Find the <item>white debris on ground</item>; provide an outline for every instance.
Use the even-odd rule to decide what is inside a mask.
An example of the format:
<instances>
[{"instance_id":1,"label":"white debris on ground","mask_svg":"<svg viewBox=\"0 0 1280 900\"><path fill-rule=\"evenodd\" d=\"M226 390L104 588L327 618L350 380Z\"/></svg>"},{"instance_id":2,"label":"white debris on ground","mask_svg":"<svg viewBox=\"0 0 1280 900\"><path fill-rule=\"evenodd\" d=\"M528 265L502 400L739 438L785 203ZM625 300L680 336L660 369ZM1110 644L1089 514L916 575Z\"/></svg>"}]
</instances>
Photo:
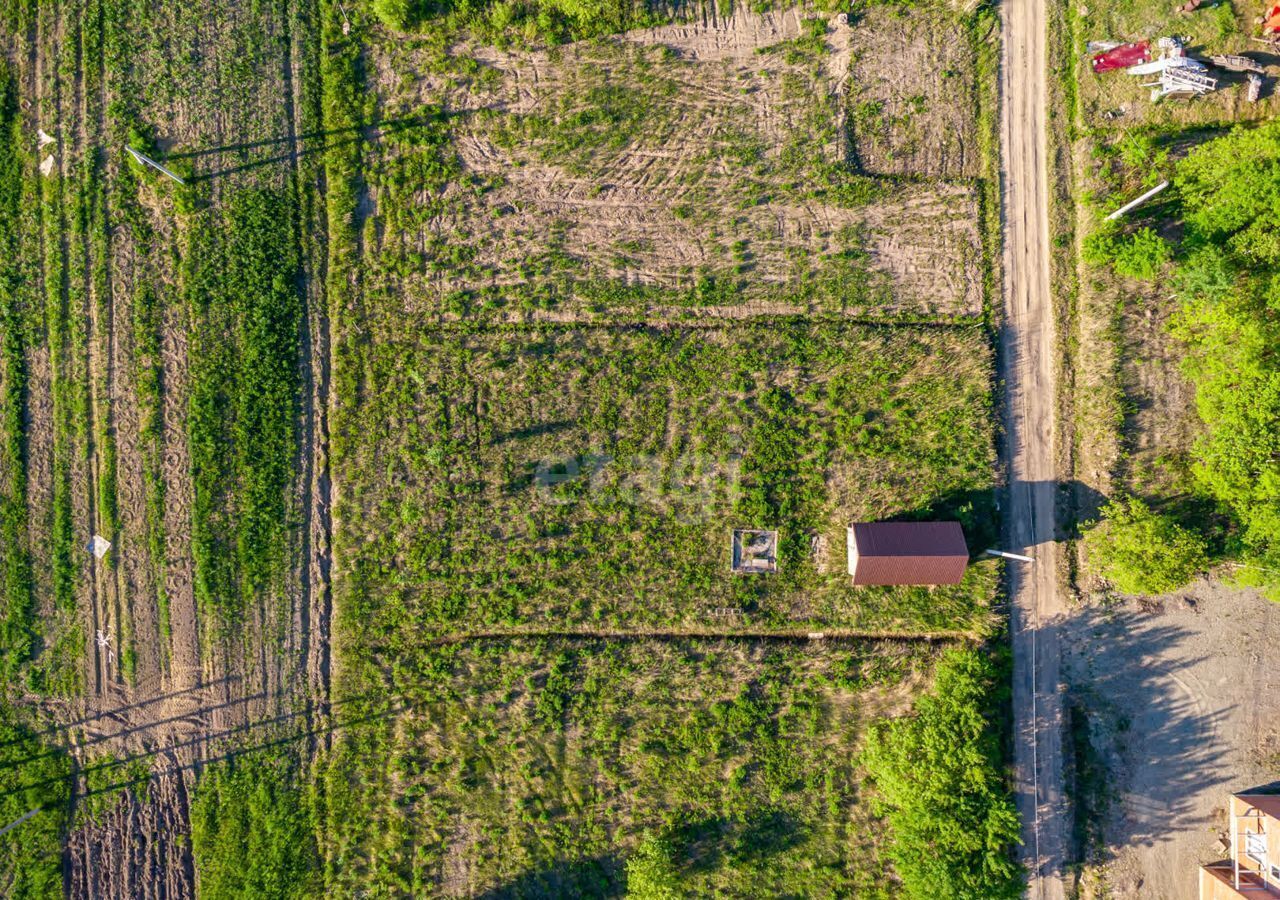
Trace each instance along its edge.
<instances>
[{"instance_id":1,"label":"white debris on ground","mask_svg":"<svg viewBox=\"0 0 1280 900\"><path fill-rule=\"evenodd\" d=\"M99 535L95 534L87 548L92 552L95 557L100 560L105 557L112 545L108 540Z\"/></svg>"},{"instance_id":2,"label":"white debris on ground","mask_svg":"<svg viewBox=\"0 0 1280 900\"><path fill-rule=\"evenodd\" d=\"M1207 61L1190 56L1186 49L1187 37L1166 36L1152 42L1119 43L1109 40L1090 40L1087 45L1094 71L1098 73L1121 70L1135 76L1157 76L1157 80L1143 83L1144 87L1152 88L1151 101L1156 102L1166 97L1185 98L1200 96L1218 90L1220 78L1215 74L1210 74L1210 67L1223 72L1246 73L1246 93L1249 102L1257 102L1265 86L1266 65L1250 57L1239 54L1223 54L1211 56ZM1153 51L1159 55L1153 58Z\"/></svg>"},{"instance_id":3,"label":"white debris on ground","mask_svg":"<svg viewBox=\"0 0 1280 900\"><path fill-rule=\"evenodd\" d=\"M1160 76L1160 81L1145 83L1144 86L1153 88L1151 98L1153 102L1167 96L1190 96L1208 93L1216 89L1218 79L1208 74L1205 64L1186 55L1183 41L1175 37L1163 37L1156 43L1162 53L1159 58L1131 67L1127 70L1129 74L1138 76L1156 74Z\"/></svg>"},{"instance_id":4,"label":"white debris on ground","mask_svg":"<svg viewBox=\"0 0 1280 900\"><path fill-rule=\"evenodd\" d=\"M42 129L38 129L37 135L38 139L38 146L42 149L48 145L55 142L55 138L51 136Z\"/></svg>"},{"instance_id":5,"label":"white debris on ground","mask_svg":"<svg viewBox=\"0 0 1280 900\"><path fill-rule=\"evenodd\" d=\"M39 167L39 170L42 176L47 177L51 174L54 168L55 162L54 155L50 154L42 161Z\"/></svg>"}]
</instances>

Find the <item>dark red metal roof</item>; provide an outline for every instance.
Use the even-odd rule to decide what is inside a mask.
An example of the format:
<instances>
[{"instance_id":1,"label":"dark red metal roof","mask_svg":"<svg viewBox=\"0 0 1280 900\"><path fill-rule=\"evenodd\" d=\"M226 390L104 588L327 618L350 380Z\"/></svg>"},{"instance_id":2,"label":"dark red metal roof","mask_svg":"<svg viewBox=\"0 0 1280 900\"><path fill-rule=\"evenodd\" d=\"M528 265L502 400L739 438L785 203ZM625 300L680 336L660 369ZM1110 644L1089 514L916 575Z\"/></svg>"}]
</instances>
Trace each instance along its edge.
<instances>
[{"instance_id":1,"label":"dark red metal roof","mask_svg":"<svg viewBox=\"0 0 1280 900\"><path fill-rule=\"evenodd\" d=\"M849 563L855 585L927 585L960 583L968 564L969 554L959 522L879 522L854 524L850 529Z\"/></svg>"}]
</instances>

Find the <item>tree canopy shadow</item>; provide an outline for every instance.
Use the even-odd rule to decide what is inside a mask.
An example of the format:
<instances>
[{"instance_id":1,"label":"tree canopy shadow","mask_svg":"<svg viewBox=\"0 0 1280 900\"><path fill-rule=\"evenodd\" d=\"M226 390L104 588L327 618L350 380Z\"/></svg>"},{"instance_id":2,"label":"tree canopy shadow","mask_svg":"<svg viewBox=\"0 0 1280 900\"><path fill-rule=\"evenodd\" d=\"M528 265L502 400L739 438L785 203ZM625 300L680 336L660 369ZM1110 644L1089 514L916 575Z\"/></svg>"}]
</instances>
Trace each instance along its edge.
<instances>
[{"instance_id":1,"label":"tree canopy shadow","mask_svg":"<svg viewBox=\"0 0 1280 900\"><path fill-rule=\"evenodd\" d=\"M971 557L981 557L987 548L1000 548L1003 544L1002 518L1004 498L996 487L958 490L942 494L923 506L889 517L899 521L960 521ZM1044 482L1016 482L1008 488L1010 493L1019 490L1037 491L1044 489L1053 490L1056 508L1066 507L1077 510L1096 510L1106 503L1106 498L1090 486L1075 480ZM1080 523L1082 515L1067 516L1059 514L1054 535L1055 540L1077 539L1081 536Z\"/></svg>"},{"instance_id":2,"label":"tree canopy shadow","mask_svg":"<svg viewBox=\"0 0 1280 900\"><path fill-rule=\"evenodd\" d=\"M1193 646L1200 636L1188 629L1134 607L1111 608L1094 605L1075 610L1068 619L1043 626L1043 630L1059 630L1070 720L1057 724L1065 731L1069 790L1075 798L1077 851L1088 852L1082 844L1094 835L1094 852L1110 860L1121 847L1154 846L1178 831L1201 830L1206 826L1197 796L1220 789L1229 779L1220 767L1222 751L1221 727L1234 707L1211 709L1198 694L1197 682L1189 670L1210 657L1212 648Z\"/></svg>"},{"instance_id":3,"label":"tree canopy shadow","mask_svg":"<svg viewBox=\"0 0 1280 900\"><path fill-rule=\"evenodd\" d=\"M583 898L616 898L625 895L625 879L621 860L612 854L579 859L558 861L546 867L524 873L501 885L490 889L478 895L483 900L537 900L568 897Z\"/></svg>"},{"instance_id":4,"label":"tree canopy shadow","mask_svg":"<svg viewBox=\"0 0 1280 900\"><path fill-rule=\"evenodd\" d=\"M716 816L692 819L671 829L667 836L675 849L673 865L688 873L704 873L735 866L756 867L767 864L768 859L802 843L807 836L803 826L793 815L781 810L765 808L747 816ZM521 875L480 895L484 898L548 898L572 897L609 898L624 896L626 886L623 856L614 854L559 862Z\"/></svg>"}]
</instances>

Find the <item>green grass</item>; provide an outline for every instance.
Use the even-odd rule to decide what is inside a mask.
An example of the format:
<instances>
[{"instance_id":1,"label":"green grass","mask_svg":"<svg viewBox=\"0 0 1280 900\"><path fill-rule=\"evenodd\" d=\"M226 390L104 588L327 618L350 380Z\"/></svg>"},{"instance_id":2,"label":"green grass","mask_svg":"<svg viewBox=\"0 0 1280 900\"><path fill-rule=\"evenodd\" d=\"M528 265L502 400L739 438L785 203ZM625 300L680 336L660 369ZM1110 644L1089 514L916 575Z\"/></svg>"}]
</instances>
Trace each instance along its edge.
<instances>
[{"instance_id":1,"label":"green grass","mask_svg":"<svg viewBox=\"0 0 1280 900\"><path fill-rule=\"evenodd\" d=\"M211 900L253 897L265 900L303 900L317 895L320 869L314 830L314 820L301 779L300 761L296 753L287 751L278 755L253 753L213 764L201 775L193 794L191 814L191 850L202 896Z\"/></svg>"},{"instance_id":2,"label":"green grass","mask_svg":"<svg viewBox=\"0 0 1280 900\"><path fill-rule=\"evenodd\" d=\"M686 896L888 897L893 885L880 853L882 831L865 806L855 758L865 727L895 701L890 698L929 670L933 651L927 647L866 644L818 649L798 644L521 641L437 649L396 671L391 684L347 705L345 716L388 714L387 720L344 730L326 774L328 882L340 894L363 888L374 895L432 896L464 889L521 897L616 896L624 888L626 863L649 835L662 834L668 863Z\"/></svg>"},{"instance_id":3,"label":"green grass","mask_svg":"<svg viewBox=\"0 0 1280 900\"><path fill-rule=\"evenodd\" d=\"M474 31L487 41L503 44L542 41L557 43L597 37L634 28L660 24L671 16L660 4L650 4L642 0L541 0L531 3L516 3L511 0L487 0L478 4L453 2L449 0L374 0L372 7L379 20L388 27L401 32L419 30L440 33L455 33L465 30Z\"/></svg>"},{"instance_id":4,"label":"green grass","mask_svg":"<svg viewBox=\"0 0 1280 900\"><path fill-rule=\"evenodd\" d=\"M284 192L267 189L246 189L230 198L223 221L211 210L200 211L188 260L187 287L199 330L193 345L193 384L188 425L195 492L193 539L198 601L209 611L235 618L249 599L279 586L284 566L287 536L286 493L292 481L300 384L298 372L301 305L298 255L291 200Z\"/></svg>"},{"instance_id":5,"label":"green grass","mask_svg":"<svg viewBox=\"0 0 1280 900\"><path fill-rule=\"evenodd\" d=\"M29 157L0 143L0 230L0 248L25 261L0 258L0 389L22 409L26 360L47 345L53 375L51 505L25 523L20 413L0 420L0 526L47 554L47 570L4 557L5 615L29 616L31 568L57 610L30 686L74 696L85 636L79 511L87 504L117 547L123 591L110 614L126 679L164 674L170 637L166 568L183 544L185 473L166 472L166 447L190 450L197 627L211 678L240 670L246 691L275 664L288 685L297 671L277 653L303 547L297 465L303 365L301 331L332 334L329 464L334 488L334 705L305 751L245 752L201 768L190 798L190 847L202 896L423 896L491 890L526 896L592 895L673 883L692 896L893 896L897 886L856 760L871 721L907 710L934 666L934 644L522 640L442 648L432 638L475 629L859 629L987 632L995 618L997 564L979 561L959 588L853 589L844 570L844 525L857 518L960 517L977 551L994 528L991 346L984 327L925 312L890 313L892 280L871 270L874 234L855 215L895 204L900 184L858 176L834 156L842 95L832 90L824 15L728 74L663 51L601 44L564 49L561 82L516 115L459 113L458 92L495 90L497 69L446 41L464 34L511 44L557 41L695 13L694 9L560 2L428 9L408 38L374 24L369 5L306 2L238 7L216 23L170 4L85 0L62 9L16 1L0 5L15 34L67 35L45 67L43 122L60 121L69 177L34 178ZM656 154L687 140L701 143L651 200L674 232L706 236L707 260L665 281L632 277L665 249L661 236L604 234L588 253L556 215L523 226L532 238L488 254L521 165L608 185L631 152ZM145 758L102 758L85 765L76 828L97 822L150 773ZM781 572L762 579L728 573L729 529L757 524L781 528ZM57 862L67 825L51 813L30 844L0 843L0 880L29 855ZM152 149L192 178L185 190L113 156L125 144ZM498 174L475 174L460 155L470 134L493 137L513 161ZM116 405L85 363L110 326ZM154 599L160 651L131 629ZM816 208L798 241L776 215ZM44 889L60 891L58 866L32 867ZM287 128L297 123L303 153L287 160ZM771 302L823 320L775 315ZM95 448L96 491L82 476ZM284 103L287 69L299 108ZM855 325L854 314L901 327ZM32 634L15 629L16 657Z\"/></svg>"},{"instance_id":6,"label":"green grass","mask_svg":"<svg viewBox=\"0 0 1280 900\"><path fill-rule=\"evenodd\" d=\"M70 785L70 760L62 751L43 742L40 734L24 723L8 700L0 700L0 821L7 825L32 810L41 810L36 815L0 838L0 894L12 900L54 900L63 896L61 855Z\"/></svg>"},{"instance_id":7,"label":"green grass","mask_svg":"<svg viewBox=\"0 0 1280 900\"><path fill-rule=\"evenodd\" d=\"M878 329L780 320L764 325L685 330L549 328L444 333L427 342L380 345L370 376L379 389L359 410L365 428L356 461L359 473L337 513L353 543L343 614L367 654L407 627L443 631L484 627L693 626L709 624L707 607L732 607L744 613L743 624L771 627L844 626L901 630L982 628L994 590L996 569L979 562L958 588L851 588L845 566L845 528L850 522L890 517L958 516L968 524L975 553L990 538L993 449L989 400L990 356L981 330ZM729 533L735 527L770 527L781 532L780 571L768 577L741 577L728 571ZM812 552L815 538L826 543L821 570Z\"/></svg>"},{"instance_id":8,"label":"green grass","mask_svg":"<svg viewBox=\"0 0 1280 900\"><path fill-rule=\"evenodd\" d=\"M6 549L0 558L0 667L9 679L32 652L37 630L34 614L33 576L28 548L26 450L24 427L28 375L27 360L29 291L20 257L24 242L20 229L27 219L20 214L24 195L23 160L18 149L22 132L17 110L17 91L8 64L0 64L0 542Z\"/></svg>"}]
</instances>

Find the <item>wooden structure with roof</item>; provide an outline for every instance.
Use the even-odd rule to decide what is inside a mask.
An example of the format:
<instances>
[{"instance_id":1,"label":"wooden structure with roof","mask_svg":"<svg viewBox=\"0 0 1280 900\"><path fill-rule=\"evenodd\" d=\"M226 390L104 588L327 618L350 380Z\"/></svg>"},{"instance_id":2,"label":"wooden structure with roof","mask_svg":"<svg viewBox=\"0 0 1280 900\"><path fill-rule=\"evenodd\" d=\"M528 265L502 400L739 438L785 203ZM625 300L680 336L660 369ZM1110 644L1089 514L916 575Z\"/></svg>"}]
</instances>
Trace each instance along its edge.
<instances>
[{"instance_id":1,"label":"wooden structure with roof","mask_svg":"<svg viewBox=\"0 0 1280 900\"><path fill-rule=\"evenodd\" d=\"M959 522L877 522L854 524L848 528L848 569L855 585L932 585L955 584L962 580L969 561L969 554Z\"/></svg>"},{"instance_id":2,"label":"wooden structure with roof","mask_svg":"<svg viewBox=\"0 0 1280 900\"><path fill-rule=\"evenodd\" d=\"M1230 796L1229 811L1230 832L1227 843L1231 858L1201 866L1199 876L1200 900L1226 900L1243 897L1264 900L1269 897L1280 898L1280 795L1249 793L1241 793Z\"/></svg>"}]
</instances>

